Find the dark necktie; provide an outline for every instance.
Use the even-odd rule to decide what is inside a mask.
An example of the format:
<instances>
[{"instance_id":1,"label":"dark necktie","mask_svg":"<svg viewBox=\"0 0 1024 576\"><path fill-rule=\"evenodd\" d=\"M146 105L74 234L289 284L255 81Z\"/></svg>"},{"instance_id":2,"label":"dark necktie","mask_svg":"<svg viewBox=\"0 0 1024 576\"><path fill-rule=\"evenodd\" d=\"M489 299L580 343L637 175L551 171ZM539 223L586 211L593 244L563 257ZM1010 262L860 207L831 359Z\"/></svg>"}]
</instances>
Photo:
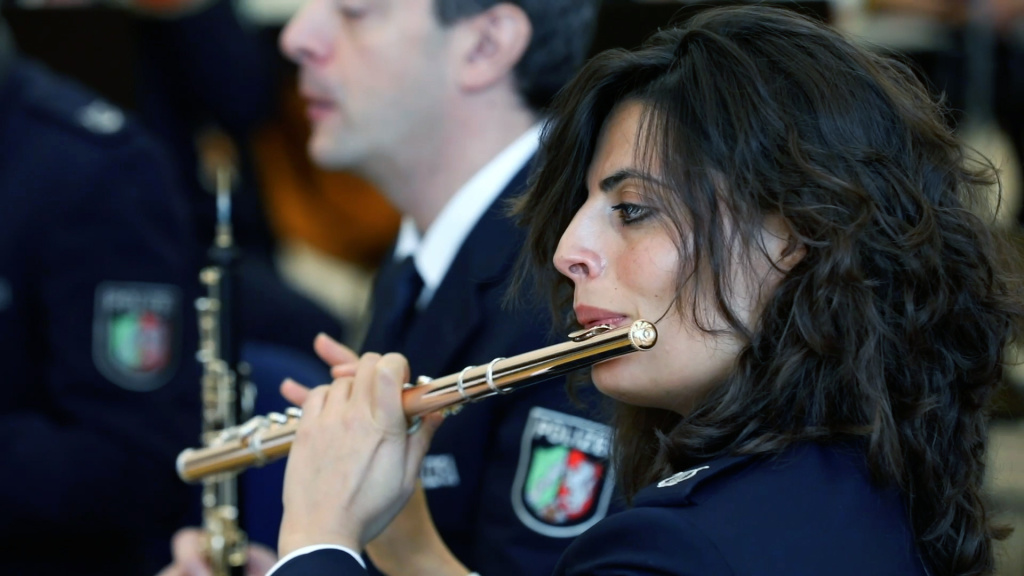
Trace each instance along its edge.
<instances>
[{"instance_id":1,"label":"dark necktie","mask_svg":"<svg viewBox=\"0 0 1024 576\"><path fill-rule=\"evenodd\" d=\"M415 316L415 304L423 287L423 282L415 267L413 257L409 256L399 262L393 262L387 269L383 270L377 292L378 301L374 303L374 313L364 345L364 350L385 353L398 350L405 339L405 333L409 327L411 319Z\"/></svg>"}]
</instances>

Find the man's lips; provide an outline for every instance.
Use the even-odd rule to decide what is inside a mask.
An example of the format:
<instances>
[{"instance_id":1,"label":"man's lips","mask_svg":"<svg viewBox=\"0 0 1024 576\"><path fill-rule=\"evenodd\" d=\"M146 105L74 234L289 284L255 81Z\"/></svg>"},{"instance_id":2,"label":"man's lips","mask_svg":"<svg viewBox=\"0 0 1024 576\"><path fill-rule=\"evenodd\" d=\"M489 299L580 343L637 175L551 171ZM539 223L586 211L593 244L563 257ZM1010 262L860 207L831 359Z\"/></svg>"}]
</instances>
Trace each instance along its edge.
<instances>
[{"instance_id":1,"label":"man's lips","mask_svg":"<svg viewBox=\"0 0 1024 576\"><path fill-rule=\"evenodd\" d=\"M316 82L304 78L300 83L299 88L299 93L301 98L306 104L307 113L311 116L320 116L330 112L337 107L336 103L330 92Z\"/></svg>"},{"instance_id":2,"label":"man's lips","mask_svg":"<svg viewBox=\"0 0 1024 576\"><path fill-rule=\"evenodd\" d=\"M321 119L333 112L336 107L333 101L324 98L306 97L306 107L307 115L311 121L316 121Z\"/></svg>"},{"instance_id":3,"label":"man's lips","mask_svg":"<svg viewBox=\"0 0 1024 576\"><path fill-rule=\"evenodd\" d=\"M620 313L585 305L579 305L574 308L577 320L579 324L588 329L604 324L609 325L613 328L627 324L630 319L625 315Z\"/></svg>"}]
</instances>

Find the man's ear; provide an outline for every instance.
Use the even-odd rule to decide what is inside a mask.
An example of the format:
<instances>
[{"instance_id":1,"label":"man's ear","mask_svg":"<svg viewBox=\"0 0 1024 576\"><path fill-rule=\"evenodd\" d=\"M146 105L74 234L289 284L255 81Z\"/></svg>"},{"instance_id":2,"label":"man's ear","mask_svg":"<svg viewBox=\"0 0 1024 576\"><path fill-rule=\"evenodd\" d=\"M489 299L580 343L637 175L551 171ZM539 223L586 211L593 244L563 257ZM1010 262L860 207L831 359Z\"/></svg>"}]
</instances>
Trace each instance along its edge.
<instances>
[{"instance_id":1,"label":"man's ear","mask_svg":"<svg viewBox=\"0 0 1024 576\"><path fill-rule=\"evenodd\" d=\"M471 91L483 90L510 78L530 43L532 36L532 26L528 16L520 7L509 3L500 3L457 24L462 28L463 40L459 57L458 80L463 89Z\"/></svg>"}]
</instances>

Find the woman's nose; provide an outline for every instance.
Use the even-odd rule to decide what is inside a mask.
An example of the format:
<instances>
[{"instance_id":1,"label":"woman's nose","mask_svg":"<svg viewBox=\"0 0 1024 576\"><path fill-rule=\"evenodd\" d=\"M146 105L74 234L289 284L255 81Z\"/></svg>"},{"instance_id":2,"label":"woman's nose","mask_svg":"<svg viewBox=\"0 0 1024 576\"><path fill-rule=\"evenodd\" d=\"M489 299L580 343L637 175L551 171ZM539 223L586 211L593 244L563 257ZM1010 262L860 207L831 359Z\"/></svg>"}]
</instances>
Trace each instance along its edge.
<instances>
[{"instance_id":1,"label":"woman's nose","mask_svg":"<svg viewBox=\"0 0 1024 576\"><path fill-rule=\"evenodd\" d=\"M553 258L554 264L559 271L574 282L598 276L604 268L604 260L597 249L599 236L597 228L582 208L574 217L562 235Z\"/></svg>"}]
</instances>

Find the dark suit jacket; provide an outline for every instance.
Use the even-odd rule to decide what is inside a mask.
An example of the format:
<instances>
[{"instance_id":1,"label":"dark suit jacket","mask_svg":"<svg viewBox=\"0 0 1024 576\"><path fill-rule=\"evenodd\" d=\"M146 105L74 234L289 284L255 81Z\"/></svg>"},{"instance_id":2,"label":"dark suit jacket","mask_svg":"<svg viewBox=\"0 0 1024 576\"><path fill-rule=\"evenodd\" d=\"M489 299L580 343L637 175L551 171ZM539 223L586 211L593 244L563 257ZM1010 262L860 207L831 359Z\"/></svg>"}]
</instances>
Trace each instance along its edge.
<instances>
[{"instance_id":1,"label":"dark suit jacket","mask_svg":"<svg viewBox=\"0 0 1024 576\"><path fill-rule=\"evenodd\" d=\"M563 380L552 380L504 396L488 398L468 406L445 422L434 438L421 474L434 521L449 547L467 566L488 576L548 574L571 539L604 516L612 506L613 483L607 464L607 442L583 442L598 436L604 439L608 430L568 400ZM402 340L382 333L372 323L363 350L380 352L399 351L408 356L413 376L437 377L455 373L470 365L483 365L498 357L507 357L551 344L551 319L544 307L506 311L501 304L514 263L525 236L505 214L505 201L525 189L528 167L520 171L470 233L428 306L413 319ZM383 270L373 298L379 302L389 275ZM554 484L537 481L543 472L554 472ZM596 402L596 392L588 390L581 397ZM566 482L589 474L590 483Z\"/></svg>"},{"instance_id":2,"label":"dark suit jacket","mask_svg":"<svg viewBox=\"0 0 1024 576\"><path fill-rule=\"evenodd\" d=\"M556 576L688 575L875 576L924 576L926 572L919 557L901 495L894 489L874 487L864 464L863 452L847 446L806 445L797 446L774 458L733 457L709 461L641 490L632 509L608 517L571 544L555 571ZM343 576L362 574L362 568L345 552L324 551L293 559L273 576L333 574Z\"/></svg>"}]
</instances>

